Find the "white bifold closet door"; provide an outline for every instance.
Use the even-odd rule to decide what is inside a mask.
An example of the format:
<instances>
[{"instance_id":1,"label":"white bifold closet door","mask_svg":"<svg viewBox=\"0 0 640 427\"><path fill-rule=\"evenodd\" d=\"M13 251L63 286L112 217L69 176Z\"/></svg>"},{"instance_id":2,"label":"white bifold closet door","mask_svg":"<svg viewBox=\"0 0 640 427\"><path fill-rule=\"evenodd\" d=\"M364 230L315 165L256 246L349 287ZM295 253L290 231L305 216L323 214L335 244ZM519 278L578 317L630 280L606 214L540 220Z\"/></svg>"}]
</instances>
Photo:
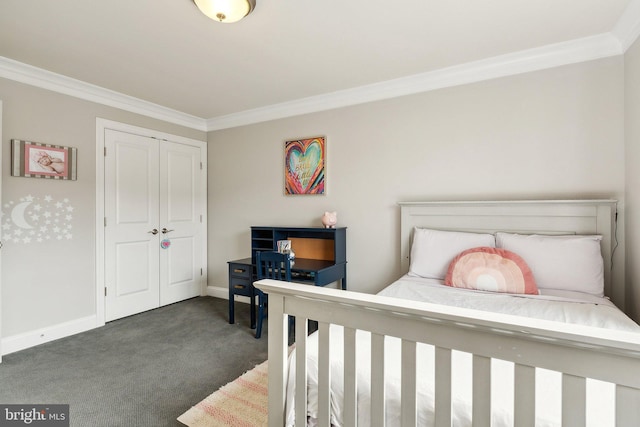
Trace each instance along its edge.
<instances>
[{"instance_id":1,"label":"white bifold closet door","mask_svg":"<svg viewBox=\"0 0 640 427\"><path fill-rule=\"evenodd\" d=\"M105 320L109 321L200 295L200 280L202 264L200 191L201 153L198 147L112 130L105 130L105 141Z\"/></svg>"}]
</instances>

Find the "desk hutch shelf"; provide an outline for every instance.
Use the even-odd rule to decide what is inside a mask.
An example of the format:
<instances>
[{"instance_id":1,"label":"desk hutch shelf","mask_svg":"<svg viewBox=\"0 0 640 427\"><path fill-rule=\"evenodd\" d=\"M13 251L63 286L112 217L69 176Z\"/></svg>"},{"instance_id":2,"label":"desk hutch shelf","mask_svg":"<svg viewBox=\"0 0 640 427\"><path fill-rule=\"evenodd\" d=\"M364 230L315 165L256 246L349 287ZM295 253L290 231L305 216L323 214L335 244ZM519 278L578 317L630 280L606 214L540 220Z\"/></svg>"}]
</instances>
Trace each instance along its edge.
<instances>
[{"instance_id":1,"label":"desk hutch shelf","mask_svg":"<svg viewBox=\"0 0 640 427\"><path fill-rule=\"evenodd\" d=\"M277 250L277 240L292 240L291 248L295 255L292 271L294 281L312 281L319 286L324 286L332 282L340 280L342 289L346 289L346 227L332 228L264 227L254 225L251 229L251 252L252 264L255 265L256 251L272 251ZM318 279L315 275L323 276Z\"/></svg>"},{"instance_id":2,"label":"desk hutch shelf","mask_svg":"<svg viewBox=\"0 0 640 427\"><path fill-rule=\"evenodd\" d=\"M320 228L251 226L251 258L229 261L229 283L230 323L233 323L233 316L234 295L249 296L252 302L251 325L255 323L255 315L253 309L255 295L252 282L256 280L256 253L260 251L276 251L278 240L291 240L291 248L295 255L291 268L292 280L296 282L307 283L317 286L324 286L338 281L342 289L347 290L346 263L346 227L330 228Z\"/></svg>"}]
</instances>

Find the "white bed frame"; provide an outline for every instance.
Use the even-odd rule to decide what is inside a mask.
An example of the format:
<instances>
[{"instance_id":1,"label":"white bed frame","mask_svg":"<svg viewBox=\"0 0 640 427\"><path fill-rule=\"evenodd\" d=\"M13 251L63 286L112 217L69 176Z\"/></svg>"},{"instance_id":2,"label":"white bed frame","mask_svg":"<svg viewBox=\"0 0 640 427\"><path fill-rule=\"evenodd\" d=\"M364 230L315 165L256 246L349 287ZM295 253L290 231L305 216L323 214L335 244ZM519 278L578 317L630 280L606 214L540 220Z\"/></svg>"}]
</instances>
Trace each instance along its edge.
<instances>
[{"instance_id":1,"label":"white bed frame","mask_svg":"<svg viewBox=\"0 0 640 427\"><path fill-rule=\"evenodd\" d=\"M640 338L638 334L572 325L365 294L268 280L262 280L254 284L269 294L269 427L284 426L287 371L287 315L296 316L296 426L306 425L306 353L307 319L318 320L319 358L319 426L329 426L330 403L329 396L329 324L344 325L345 426L356 426L356 366L358 359L355 336L356 329L371 331L372 426L384 426L384 336L394 336L402 339L402 426L416 426L416 343L431 343L436 349L436 426L451 426L451 351L458 350L473 354L473 426L491 425L491 357L515 363L515 390L514 417L516 426L533 426L535 421L535 367L562 372L562 426L585 426L586 377L616 384L616 426L638 426L640 421ZM612 200L578 200L574 201L440 202L401 203L401 253L403 273L408 271L411 235L414 227L454 230L491 232L500 231L548 234L599 234L603 236L602 251L605 264L605 290L621 306L624 302L624 281L611 272L612 253L616 245L615 231L616 203ZM617 262L616 270L624 267Z\"/></svg>"}]
</instances>

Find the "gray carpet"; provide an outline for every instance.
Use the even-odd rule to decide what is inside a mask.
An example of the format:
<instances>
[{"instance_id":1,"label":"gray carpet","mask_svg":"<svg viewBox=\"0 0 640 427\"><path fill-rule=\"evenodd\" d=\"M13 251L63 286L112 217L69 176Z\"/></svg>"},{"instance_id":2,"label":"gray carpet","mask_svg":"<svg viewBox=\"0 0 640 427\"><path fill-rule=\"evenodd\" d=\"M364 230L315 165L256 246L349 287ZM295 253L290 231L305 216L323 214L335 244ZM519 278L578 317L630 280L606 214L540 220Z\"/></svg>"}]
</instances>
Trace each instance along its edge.
<instances>
[{"instance_id":1,"label":"gray carpet","mask_svg":"<svg viewBox=\"0 0 640 427\"><path fill-rule=\"evenodd\" d=\"M199 297L109 323L104 327L4 356L0 368L0 403L57 404L70 404L70 425L79 427L152 426L182 426L175 418L216 390L267 358L267 332L257 341L248 326L249 320L248 305L236 303L236 324L228 325L228 301L209 297Z\"/></svg>"}]
</instances>

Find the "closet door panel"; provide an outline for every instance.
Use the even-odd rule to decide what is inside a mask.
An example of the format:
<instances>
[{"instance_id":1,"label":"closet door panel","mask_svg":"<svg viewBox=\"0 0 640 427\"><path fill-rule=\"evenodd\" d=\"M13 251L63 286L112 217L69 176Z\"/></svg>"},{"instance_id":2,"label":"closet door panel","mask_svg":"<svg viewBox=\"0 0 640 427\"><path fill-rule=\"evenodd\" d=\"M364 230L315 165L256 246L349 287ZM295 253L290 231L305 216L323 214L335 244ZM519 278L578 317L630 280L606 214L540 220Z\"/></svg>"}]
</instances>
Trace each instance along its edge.
<instances>
[{"instance_id":1,"label":"closet door panel","mask_svg":"<svg viewBox=\"0 0 640 427\"><path fill-rule=\"evenodd\" d=\"M106 289L105 320L109 321L158 307L159 297L159 261L158 257L159 233L154 234L153 229L157 230L159 213L158 142L145 137L117 131L106 130L105 145L108 154L105 158L105 283Z\"/></svg>"},{"instance_id":2,"label":"closet door panel","mask_svg":"<svg viewBox=\"0 0 640 427\"><path fill-rule=\"evenodd\" d=\"M201 155L199 147L170 142L162 142L160 149L160 210L161 238L165 243L161 244L160 257L160 304L164 305L201 295L201 288L202 244L200 206L201 178Z\"/></svg>"}]
</instances>

